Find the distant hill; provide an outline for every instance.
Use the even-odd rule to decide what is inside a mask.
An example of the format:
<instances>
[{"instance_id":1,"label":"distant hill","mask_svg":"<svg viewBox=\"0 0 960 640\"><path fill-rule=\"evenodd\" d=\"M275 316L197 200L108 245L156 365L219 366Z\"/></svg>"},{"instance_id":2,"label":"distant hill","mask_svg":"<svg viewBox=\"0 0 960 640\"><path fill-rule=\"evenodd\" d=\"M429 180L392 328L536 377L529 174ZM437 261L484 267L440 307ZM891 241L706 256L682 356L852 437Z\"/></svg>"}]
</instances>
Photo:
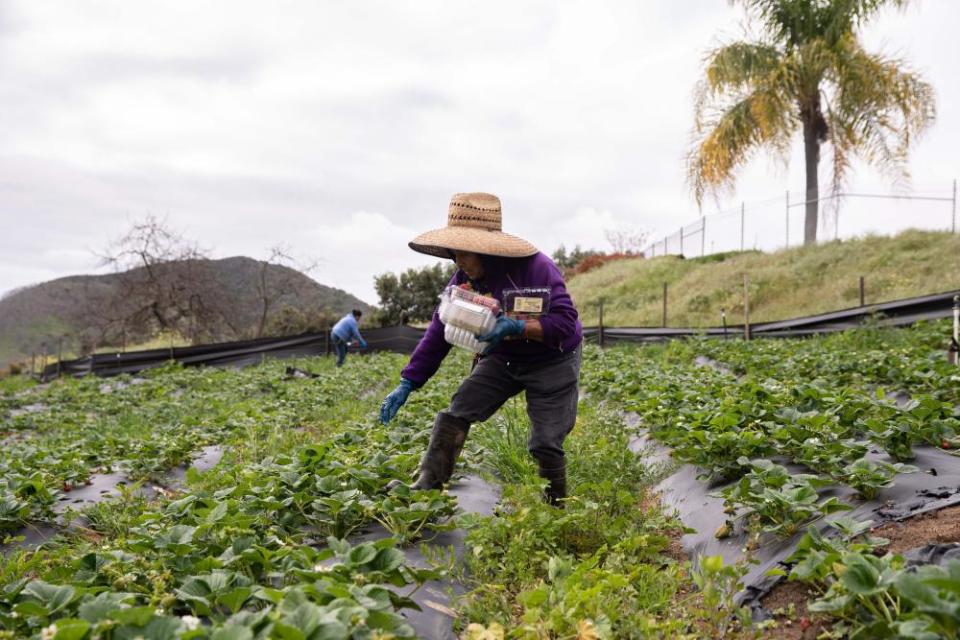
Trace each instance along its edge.
<instances>
[{"instance_id":1,"label":"distant hill","mask_svg":"<svg viewBox=\"0 0 960 640\"><path fill-rule=\"evenodd\" d=\"M771 253L749 251L683 259L679 255L615 261L569 279L567 283L585 325L596 325L598 318L598 301L604 299L604 323L609 326L661 326L664 282L668 285L668 325L678 327L720 326L722 308L731 324L743 322L743 273L749 274L750 318L753 322L770 321L859 306L859 276L865 277L866 304L960 289L960 234L910 230L893 237L876 236L791 248Z\"/></svg>"},{"instance_id":2,"label":"distant hill","mask_svg":"<svg viewBox=\"0 0 960 640\"><path fill-rule=\"evenodd\" d=\"M81 352L81 336L96 335L95 318L97 308L118 307L123 304L120 274L65 277L12 291L0 299L0 366L29 357L32 351L40 352L42 343L55 344L58 336L65 336L64 350L73 353ZM214 339L225 340L248 338L256 335L263 306L257 292L257 284L264 275L266 283L282 283L285 294L272 301L267 320L273 329L278 321L294 314L301 322L316 321L320 317L343 315L355 307L367 312L374 310L371 306L345 291L318 283L305 274L284 266L271 265L246 257L232 257L223 259L195 261L194 267L199 263L217 284L217 297L229 317L229 326L212 326L205 332ZM187 268L174 262L170 268Z\"/></svg>"}]
</instances>

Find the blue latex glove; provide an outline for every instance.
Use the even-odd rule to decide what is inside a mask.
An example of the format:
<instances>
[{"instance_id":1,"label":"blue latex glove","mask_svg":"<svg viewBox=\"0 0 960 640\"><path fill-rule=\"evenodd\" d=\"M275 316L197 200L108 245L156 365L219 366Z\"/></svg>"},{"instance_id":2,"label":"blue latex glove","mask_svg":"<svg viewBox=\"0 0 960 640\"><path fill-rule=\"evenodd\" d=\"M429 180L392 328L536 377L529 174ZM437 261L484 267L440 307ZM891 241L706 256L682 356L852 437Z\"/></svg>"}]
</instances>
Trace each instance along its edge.
<instances>
[{"instance_id":1,"label":"blue latex glove","mask_svg":"<svg viewBox=\"0 0 960 640\"><path fill-rule=\"evenodd\" d=\"M407 400L414 387L412 382L403 378L395 390L390 393L383 401L380 408L380 421L385 425L392 419Z\"/></svg>"},{"instance_id":2,"label":"blue latex glove","mask_svg":"<svg viewBox=\"0 0 960 640\"><path fill-rule=\"evenodd\" d=\"M367 342L362 338L359 339L359 344L360 348L364 349L367 348Z\"/></svg>"},{"instance_id":3,"label":"blue latex glove","mask_svg":"<svg viewBox=\"0 0 960 640\"><path fill-rule=\"evenodd\" d=\"M488 343L482 352L485 354L489 352L503 341L503 339L509 336L518 336L523 335L525 328L525 320L513 319L501 314L496 321L495 327L489 332L485 334L476 336L479 341Z\"/></svg>"}]
</instances>

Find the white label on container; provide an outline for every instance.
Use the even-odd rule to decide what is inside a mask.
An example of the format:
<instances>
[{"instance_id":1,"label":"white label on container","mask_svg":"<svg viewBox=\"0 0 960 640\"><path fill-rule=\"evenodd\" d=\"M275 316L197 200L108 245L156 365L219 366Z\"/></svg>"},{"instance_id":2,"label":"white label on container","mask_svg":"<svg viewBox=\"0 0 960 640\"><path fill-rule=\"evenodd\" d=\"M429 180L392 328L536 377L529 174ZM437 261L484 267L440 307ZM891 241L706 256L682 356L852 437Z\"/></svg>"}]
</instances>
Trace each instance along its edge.
<instances>
[{"instance_id":1,"label":"white label on container","mask_svg":"<svg viewBox=\"0 0 960 640\"><path fill-rule=\"evenodd\" d=\"M519 296L514 299L514 307L513 311L516 313L543 313L543 299L539 297L521 297Z\"/></svg>"}]
</instances>

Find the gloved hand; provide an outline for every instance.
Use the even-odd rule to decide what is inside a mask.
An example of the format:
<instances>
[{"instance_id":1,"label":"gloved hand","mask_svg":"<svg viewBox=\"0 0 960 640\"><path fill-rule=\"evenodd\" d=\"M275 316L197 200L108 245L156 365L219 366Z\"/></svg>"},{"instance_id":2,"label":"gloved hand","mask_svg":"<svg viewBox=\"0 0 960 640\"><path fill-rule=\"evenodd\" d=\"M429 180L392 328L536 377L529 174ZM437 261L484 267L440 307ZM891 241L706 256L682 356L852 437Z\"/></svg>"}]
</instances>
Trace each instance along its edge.
<instances>
[{"instance_id":1,"label":"gloved hand","mask_svg":"<svg viewBox=\"0 0 960 640\"><path fill-rule=\"evenodd\" d=\"M413 389L413 383L406 379L401 379L400 384L383 401L380 408L380 419L381 423L386 424L392 419L407 400L409 395Z\"/></svg>"},{"instance_id":2,"label":"gloved hand","mask_svg":"<svg viewBox=\"0 0 960 640\"><path fill-rule=\"evenodd\" d=\"M484 355L501 343L503 339L509 336L519 336L524 333L526 322L522 320L510 318L502 313L497 319L494 328L489 332L485 334L476 336L479 341L489 343L483 350Z\"/></svg>"},{"instance_id":3,"label":"gloved hand","mask_svg":"<svg viewBox=\"0 0 960 640\"><path fill-rule=\"evenodd\" d=\"M360 348L364 349L367 348L367 342L362 338L359 339L359 344Z\"/></svg>"}]
</instances>

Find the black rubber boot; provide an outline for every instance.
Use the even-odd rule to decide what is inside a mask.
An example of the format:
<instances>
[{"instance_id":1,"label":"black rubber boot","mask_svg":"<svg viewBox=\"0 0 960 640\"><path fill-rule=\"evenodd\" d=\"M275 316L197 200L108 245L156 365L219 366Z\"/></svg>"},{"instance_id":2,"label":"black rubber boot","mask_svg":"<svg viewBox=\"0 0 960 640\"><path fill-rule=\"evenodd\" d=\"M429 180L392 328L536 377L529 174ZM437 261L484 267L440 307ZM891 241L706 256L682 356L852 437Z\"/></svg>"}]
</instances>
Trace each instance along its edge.
<instances>
[{"instance_id":1,"label":"black rubber boot","mask_svg":"<svg viewBox=\"0 0 960 640\"><path fill-rule=\"evenodd\" d=\"M470 427L469 423L442 412L437 416L428 448L422 460L418 478L410 487L413 490L429 490L441 488L452 476L456 461L463 448ZM392 488L400 482L394 481L388 484L388 488Z\"/></svg>"},{"instance_id":2,"label":"black rubber boot","mask_svg":"<svg viewBox=\"0 0 960 640\"><path fill-rule=\"evenodd\" d=\"M418 479L410 488L414 490L424 490L439 489L451 478L456 461L463 448L470 427L469 423L442 412L437 416L427 451L423 459Z\"/></svg>"},{"instance_id":3,"label":"black rubber boot","mask_svg":"<svg viewBox=\"0 0 960 640\"><path fill-rule=\"evenodd\" d=\"M566 482L566 465L564 459L546 462L539 462L539 476L547 480L549 483L544 492L544 497L545 501L554 506L562 508L563 506L562 500L567 497Z\"/></svg>"}]
</instances>

